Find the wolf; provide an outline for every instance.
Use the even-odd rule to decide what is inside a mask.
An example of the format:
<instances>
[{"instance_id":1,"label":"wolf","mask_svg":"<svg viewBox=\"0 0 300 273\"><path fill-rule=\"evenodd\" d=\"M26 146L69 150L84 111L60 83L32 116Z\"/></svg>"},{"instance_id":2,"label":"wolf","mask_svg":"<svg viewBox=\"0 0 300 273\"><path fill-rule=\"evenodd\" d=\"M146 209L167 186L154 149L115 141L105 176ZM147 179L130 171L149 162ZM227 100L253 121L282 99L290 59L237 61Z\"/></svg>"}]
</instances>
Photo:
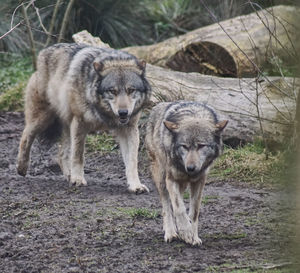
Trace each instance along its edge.
<instances>
[{"instance_id":1,"label":"wolf","mask_svg":"<svg viewBox=\"0 0 300 273\"><path fill-rule=\"evenodd\" d=\"M151 87L145 76L145 69L146 63L130 54L119 50L89 46L81 44L74 44L60 43L49 47L41 51L37 60L37 69L30 78L25 91L25 127L20 142L17 163L17 172L21 175L25 176L28 168L30 156L30 150L35 137L54 127L53 124L61 124L61 134L58 161L63 174L70 183L78 186L87 185L84 175L84 149L86 136L89 132L99 130L110 130L119 143L126 171L127 183L131 192L142 192L149 191L147 187L140 182L137 169L137 163L139 140L138 122L142 108L148 103L151 95Z\"/></svg>"},{"instance_id":2,"label":"wolf","mask_svg":"<svg viewBox=\"0 0 300 273\"><path fill-rule=\"evenodd\" d=\"M214 110L207 105L196 102L180 101L176 102L161 103L154 107L150 115L146 128L145 145L150 159L152 176L159 193L162 205L164 240L168 242L177 237L192 245L198 245L202 243L201 239L198 236L198 222L202 193L206 180L207 175L214 160L219 156L222 151L222 133L228 122L227 120L219 121ZM187 187L189 187L190 195L189 214L187 214L183 199L183 194Z\"/></svg>"}]
</instances>

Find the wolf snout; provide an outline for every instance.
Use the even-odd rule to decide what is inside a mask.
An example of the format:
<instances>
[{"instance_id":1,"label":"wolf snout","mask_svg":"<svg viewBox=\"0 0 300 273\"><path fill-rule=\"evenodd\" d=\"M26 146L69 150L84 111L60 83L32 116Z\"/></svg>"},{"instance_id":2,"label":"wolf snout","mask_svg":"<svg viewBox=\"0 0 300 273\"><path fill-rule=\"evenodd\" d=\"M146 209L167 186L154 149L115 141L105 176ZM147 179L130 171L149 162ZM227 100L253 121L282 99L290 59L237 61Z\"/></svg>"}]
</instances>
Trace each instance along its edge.
<instances>
[{"instance_id":1,"label":"wolf snout","mask_svg":"<svg viewBox=\"0 0 300 273\"><path fill-rule=\"evenodd\" d=\"M118 110L118 114L120 118L127 118L128 114L128 110L126 109L120 109L122 110Z\"/></svg>"},{"instance_id":2,"label":"wolf snout","mask_svg":"<svg viewBox=\"0 0 300 273\"><path fill-rule=\"evenodd\" d=\"M126 109L121 109L119 110L118 111L119 119L120 123L125 124L129 121L129 117L128 110Z\"/></svg>"},{"instance_id":3,"label":"wolf snout","mask_svg":"<svg viewBox=\"0 0 300 273\"><path fill-rule=\"evenodd\" d=\"M187 165L186 167L186 171L189 173L193 173L196 169L196 166L192 164L191 165Z\"/></svg>"}]
</instances>

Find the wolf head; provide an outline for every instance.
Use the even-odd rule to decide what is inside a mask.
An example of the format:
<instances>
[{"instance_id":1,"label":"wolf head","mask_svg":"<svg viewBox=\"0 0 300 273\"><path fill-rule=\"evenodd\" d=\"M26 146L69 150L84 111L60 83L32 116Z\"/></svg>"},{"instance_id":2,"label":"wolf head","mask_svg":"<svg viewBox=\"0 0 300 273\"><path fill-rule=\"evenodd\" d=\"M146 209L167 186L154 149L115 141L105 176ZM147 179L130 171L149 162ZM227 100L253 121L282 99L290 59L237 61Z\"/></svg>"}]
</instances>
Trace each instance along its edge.
<instances>
[{"instance_id":1,"label":"wolf head","mask_svg":"<svg viewBox=\"0 0 300 273\"><path fill-rule=\"evenodd\" d=\"M138 60L132 56L125 58L113 58L102 60L95 60L93 64L95 70L100 78L100 82L97 88L97 93L100 97L99 106L101 108L109 114L113 113L115 118L117 118L119 124L127 124L132 116L139 112L150 96L150 86L145 77L145 70L146 62Z\"/></svg>"},{"instance_id":2,"label":"wolf head","mask_svg":"<svg viewBox=\"0 0 300 273\"><path fill-rule=\"evenodd\" d=\"M166 120L164 122L165 127L170 131L172 135L171 158L178 168L178 169L187 174L191 177L195 177L207 169L220 153L222 148L221 133L229 121L223 121L216 123L216 124L208 120L198 119L192 118L181 122L173 122Z\"/></svg>"}]
</instances>

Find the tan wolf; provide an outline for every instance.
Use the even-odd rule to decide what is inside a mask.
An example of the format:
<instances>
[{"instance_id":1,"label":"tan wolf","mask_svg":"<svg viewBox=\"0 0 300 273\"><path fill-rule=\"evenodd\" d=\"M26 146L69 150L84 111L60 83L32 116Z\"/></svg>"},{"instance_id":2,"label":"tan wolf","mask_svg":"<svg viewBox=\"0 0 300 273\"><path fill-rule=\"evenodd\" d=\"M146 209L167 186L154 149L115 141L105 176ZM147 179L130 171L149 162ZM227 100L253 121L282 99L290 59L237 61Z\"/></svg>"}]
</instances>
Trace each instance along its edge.
<instances>
[{"instance_id":1,"label":"tan wolf","mask_svg":"<svg viewBox=\"0 0 300 273\"><path fill-rule=\"evenodd\" d=\"M38 57L37 70L31 77L25 91L25 126L20 143L18 157L17 170L20 175L26 175L28 167L31 146L35 137L45 131L54 122L59 122L62 126L59 153L59 163L62 171L67 180L78 186L87 184L84 175L84 151L85 139L88 132L98 130L110 130L119 142L126 170L126 175L130 192L141 192L148 191L147 187L140 182L137 169L137 162L139 139L138 122L141 110L149 100L151 93L151 88L145 76L145 62L139 60L130 54L117 50L87 46L83 45L62 43L54 45L41 51Z\"/></svg>"},{"instance_id":2,"label":"tan wolf","mask_svg":"<svg viewBox=\"0 0 300 273\"><path fill-rule=\"evenodd\" d=\"M222 139L221 134L228 121L223 121L219 122L215 113L211 108L206 105L195 102L187 102L181 101L170 103L161 103L154 107L150 115L146 131L146 146L151 162L151 166L152 176L159 193L162 205L164 237L165 241L169 242L174 238L178 237L188 243L194 245L198 245L202 243L198 235L198 221L202 192L210 166L222 151ZM187 214L183 199L183 193L189 185L190 195L189 214Z\"/></svg>"}]
</instances>

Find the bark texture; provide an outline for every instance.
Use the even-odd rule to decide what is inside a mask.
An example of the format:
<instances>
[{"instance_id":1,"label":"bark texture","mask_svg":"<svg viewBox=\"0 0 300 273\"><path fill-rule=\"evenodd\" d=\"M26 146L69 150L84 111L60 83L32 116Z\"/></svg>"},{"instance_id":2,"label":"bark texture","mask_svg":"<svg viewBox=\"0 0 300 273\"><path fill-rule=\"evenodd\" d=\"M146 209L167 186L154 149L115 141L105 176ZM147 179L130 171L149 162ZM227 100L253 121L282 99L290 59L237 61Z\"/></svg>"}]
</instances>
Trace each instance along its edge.
<instances>
[{"instance_id":1,"label":"bark texture","mask_svg":"<svg viewBox=\"0 0 300 273\"><path fill-rule=\"evenodd\" d=\"M276 57L288 63L295 63L297 59L297 55L300 45L297 41L299 40L299 31L296 20L300 13L300 8L280 5L246 15L237 17L194 30L183 35L171 38L159 43L147 46L137 46L124 48L124 50L150 63L158 66L170 68L174 70L185 72L199 72L203 74L212 75L236 77L248 77L257 75L257 67L261 68L265 66L268 59Z\"/></svg>"},{"instance_id":2,"label":"bark texture","mask_svg":"<svg viewBox=\"0 0 300 273\"><path fill-rule=\"evenodd\" d=\"M202 75L198 73L188 73L173 71L151 65L147 65L146 75L151 84L153 91L153 96L152 100L155 104L160 101L189 100L206 103L214 108L221 119L228 119L229 122L224 133L225 140L233 144L237 144L240 142L251 142L258 138L265 137L269 144L282 142L293 135L294 120L296 108L296 100L300 87L300 79L275 77L268 77L268 79L242 78L244 79L230 78L222 78L214 76Z\"/></svg>"}]
</instances>

